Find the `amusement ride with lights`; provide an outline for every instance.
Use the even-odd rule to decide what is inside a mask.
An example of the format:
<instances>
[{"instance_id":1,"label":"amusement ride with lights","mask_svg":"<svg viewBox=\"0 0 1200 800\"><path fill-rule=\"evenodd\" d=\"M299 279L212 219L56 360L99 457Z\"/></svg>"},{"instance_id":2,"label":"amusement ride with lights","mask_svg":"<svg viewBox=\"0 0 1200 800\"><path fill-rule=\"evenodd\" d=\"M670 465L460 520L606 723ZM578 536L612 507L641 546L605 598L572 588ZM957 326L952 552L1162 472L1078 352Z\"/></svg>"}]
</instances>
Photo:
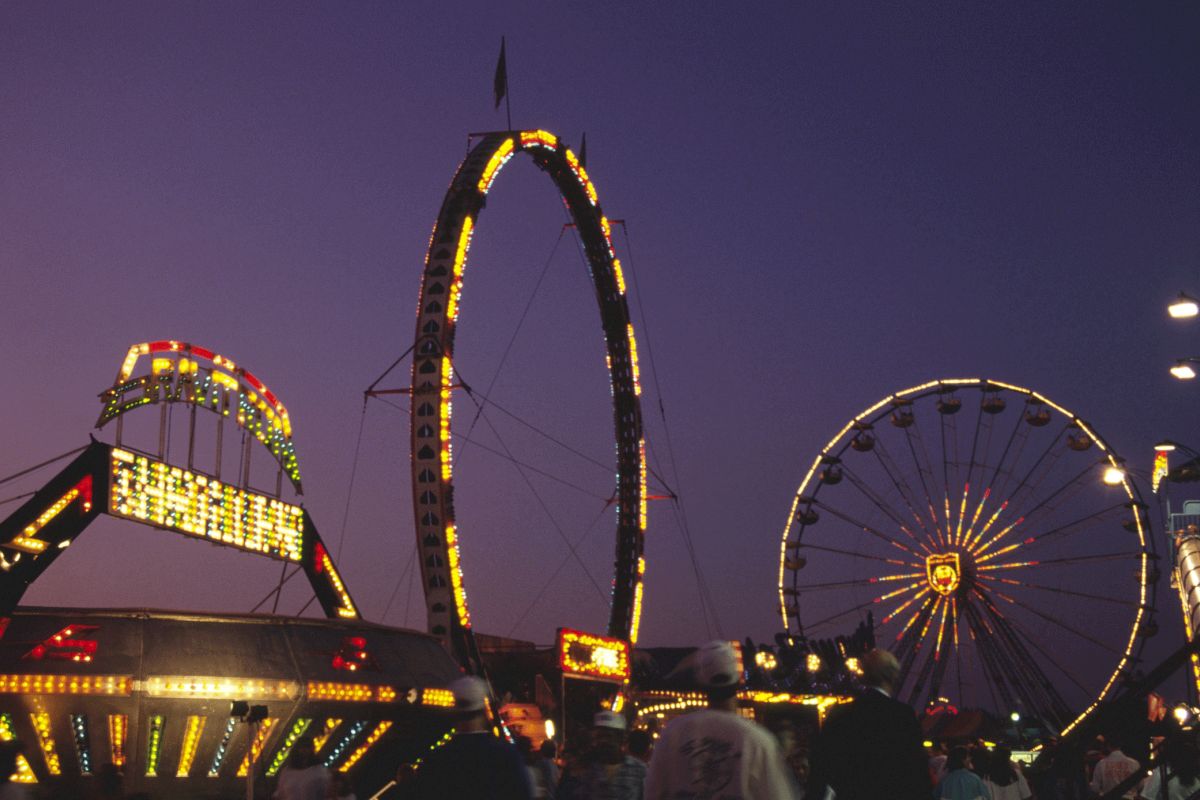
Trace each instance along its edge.
<instances>
[{"instance_id":1,"label":"amusement ride with lights","mask_svg":"<svg viewBox=\"0 0 1200 800\"><path fill-rule=\"evenodd\" d=\"M902 698L920 709L947 695L959 706L980 707L1039 721L1046 730L1068 732L1103 701L1111 698L1137 662L1146 633L1153 632L1155 553L1144 503L1107 443L1081 418L1035 391L995 380L937 380L892 394L854 417L818 454L797 490L782 539L779 572L781 617L792 643L824 635L870 613L880 645L895 650L905 670Z\"/></svg>"}]
</instances>

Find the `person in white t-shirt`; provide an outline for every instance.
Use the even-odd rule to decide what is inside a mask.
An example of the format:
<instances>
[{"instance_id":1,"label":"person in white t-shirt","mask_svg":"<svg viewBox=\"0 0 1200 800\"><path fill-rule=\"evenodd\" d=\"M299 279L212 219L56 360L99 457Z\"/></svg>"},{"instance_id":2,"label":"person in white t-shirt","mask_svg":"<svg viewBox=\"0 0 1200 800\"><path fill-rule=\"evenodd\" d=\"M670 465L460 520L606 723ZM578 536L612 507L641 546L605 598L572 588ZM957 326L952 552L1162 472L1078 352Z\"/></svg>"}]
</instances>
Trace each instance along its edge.
<instances>
[{"instance_id":1,"label":"person in white t-shirt","mask_svg":"<svg viewBox=\"0 0 1200 800\"><path fill-rule=\"evenodd\" d=\"M1090 784L1092 791L1102 796L1108 793L1141 769L1139 762L1123 753L1119 744L1105 742L1106 755L1095 766ZM1132 800L1137 797L1139 786L1135 785L1123 793L1121 797Z\"/></svg>"},{"instance_id":2,"label":"person in white t-shirt","mask_svg":"<svg viewBox=\"0 0 1200 800\"><path fill-rule=\"evenodd\" d=\"M693 674L708 696L708 708L676 718L669 723L654 749L645 784L645 800L672 800L683 797L729 798L733 800L790 800L796 796L776 739L765 729L737 714L737 692L741 679L736 652L728 642L714 641L700 648L695 655Z\"/></svg>"}]
</instances>

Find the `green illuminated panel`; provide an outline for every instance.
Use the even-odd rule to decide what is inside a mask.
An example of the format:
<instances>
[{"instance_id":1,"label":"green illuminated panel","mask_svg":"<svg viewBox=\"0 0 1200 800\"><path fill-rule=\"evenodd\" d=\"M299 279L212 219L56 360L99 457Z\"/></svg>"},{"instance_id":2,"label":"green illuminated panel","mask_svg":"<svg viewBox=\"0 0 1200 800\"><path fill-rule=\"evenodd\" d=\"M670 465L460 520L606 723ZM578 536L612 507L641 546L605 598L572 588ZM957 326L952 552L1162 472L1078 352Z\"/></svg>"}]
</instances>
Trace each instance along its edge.
<instances>
[{"instance_id":1,"label":"green illuminated panel","mask_svg":"<svg viewBox=\"0 0 1200 800\"><path fill-rule=\"evenodd\" d=\"M109 513L199 538L280 559L300 561L303 548L304 526L302 509L274 498L240 489L211 478L115 447L112 451Z\"/></svg>"}]
</instances>

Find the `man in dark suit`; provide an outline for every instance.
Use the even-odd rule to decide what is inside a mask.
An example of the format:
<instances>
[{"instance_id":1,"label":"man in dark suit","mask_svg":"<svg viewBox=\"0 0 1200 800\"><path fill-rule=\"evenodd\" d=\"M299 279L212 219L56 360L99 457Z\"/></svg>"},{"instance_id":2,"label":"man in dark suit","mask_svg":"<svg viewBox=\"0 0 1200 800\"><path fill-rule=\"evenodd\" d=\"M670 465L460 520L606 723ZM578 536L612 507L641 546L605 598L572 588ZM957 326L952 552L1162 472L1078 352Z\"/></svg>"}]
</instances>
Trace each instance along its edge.
<instances>
[{"instance_id":1,"label":"man in dark suit","mask_svg":"<svg viewBox=\"0 0 1200 800\"><path fill-rule=\"evenodd\" d=\"M832 789L837 800L929 800L931 788L919 724L912 708L892 697L900 683L900 669L896 658L889 651L876 649L867 654L863 660L865 688L852 703L833 709L813 747L809 787L805 797L821 800L826 797L826 789Z\"/></svg>"}]
</instances>

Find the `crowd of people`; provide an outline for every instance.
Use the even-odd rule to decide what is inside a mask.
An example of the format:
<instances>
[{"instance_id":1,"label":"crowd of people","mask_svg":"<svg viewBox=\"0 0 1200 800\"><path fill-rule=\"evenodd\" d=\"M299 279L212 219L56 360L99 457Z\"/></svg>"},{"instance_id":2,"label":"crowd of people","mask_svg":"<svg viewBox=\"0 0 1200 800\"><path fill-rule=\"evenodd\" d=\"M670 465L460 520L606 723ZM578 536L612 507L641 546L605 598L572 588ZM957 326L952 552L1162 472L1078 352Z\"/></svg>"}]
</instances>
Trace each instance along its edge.
<instances>
[{"instance_id":1,"label":"crowd of people","mask_svg":"<svg viewBox=\"0 0 1200 800\"><path fill-rule=\"evenodd\" d=\"M914 710L894 697L900 683L900 667L892 653L876 649L862 659L864 689L852 702L834 707L818 735L803 743L788 724L764 728L738 713L739 666L736 653L728 643L713 642L696 652L694 680L707 697L707 707L673 719L655 742L646 731L627 731L625 717L605 710L595 715L587 747L557 756L551 741L536 750L527 738L512 747L486 732L483 699L487 687L478 678L463 678L452 686L462 723L449 745L433 752L400 796L420 800L448 797L478 800L702 800L1093 800L1118 791L1125 800L1200 800L1200 751L1190 738L1177 737L1162 743L1160 766L1148 773L1113 740L1098 739L1092 750L1061 746L1054 739L1043 743L1033 764L1021 765L1006 745L986 746L982 741L938 743L927 748Z\"/></svg>"},{"instance_id":2,"label":"crowd of people","mask_svg":"<svg viewBox=\"0 0 1200 800\"><path fill-rule=\"evenodd\" d=\"M971 742L924 742L916 714L894 696L900 684L900 666L892 653L875 649L862 659L864 689L850 702L834 707L818 734L805 741L789 723L765 728L739 713L740 661L731 644L717 640L697 650L692 662L694 682L707 698L707 707L672 719L656 740L647 730L627 731L627 717L608 710L596 713L584 743L561 755L549 739L536 749L528 738L518 737L514 745L493 734L488 715L488 685L472 675L453 682L453 736L426 756L418 769L404 773L393 795L410 800L1027 800L1089 800L1118 796L1126 800L1200 800L1200 751L1193 736L1178 733L1157 744L1157 767L1148 772L1126 752L1120 737L1097 738L1090 749L1060 745L1054 738L1042 743L1032 764L1018 764L1008 746ZM357 800L345 774L331 772L317 759L311 738L296 742L270 796L275 800ZM21 748L17 742L0 743L0 784L0 800L26 800L28 789L12 782ZM94 784L96 800L133 800L122 792L119 771L100 769Z\"/></svg>"}]
</instances>

